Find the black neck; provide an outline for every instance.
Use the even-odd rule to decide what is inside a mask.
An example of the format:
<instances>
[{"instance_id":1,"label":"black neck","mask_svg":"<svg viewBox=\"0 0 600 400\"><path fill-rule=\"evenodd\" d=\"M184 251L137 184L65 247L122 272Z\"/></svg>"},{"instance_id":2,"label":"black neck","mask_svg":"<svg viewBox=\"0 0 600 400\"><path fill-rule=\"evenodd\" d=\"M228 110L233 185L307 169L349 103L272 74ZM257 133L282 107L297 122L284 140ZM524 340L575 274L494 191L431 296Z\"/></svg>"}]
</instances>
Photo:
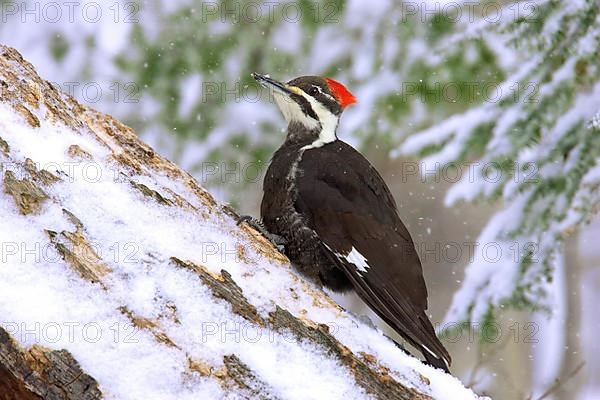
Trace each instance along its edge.
<instances>
[{"instance_id":1,"label":"black neck","mask_svg":"<svg viewBox=\"0 0 600 400\"><path fill-rule=\"evenodd\" d=\"M315 128L311 129L307 127L303 124L299 122L295 121L291 121L288 126L287 136L285 143L288 145L308 145L312 143L319 138L319 135L321 131L320 125Z\"/></svg>"}]
</instances>

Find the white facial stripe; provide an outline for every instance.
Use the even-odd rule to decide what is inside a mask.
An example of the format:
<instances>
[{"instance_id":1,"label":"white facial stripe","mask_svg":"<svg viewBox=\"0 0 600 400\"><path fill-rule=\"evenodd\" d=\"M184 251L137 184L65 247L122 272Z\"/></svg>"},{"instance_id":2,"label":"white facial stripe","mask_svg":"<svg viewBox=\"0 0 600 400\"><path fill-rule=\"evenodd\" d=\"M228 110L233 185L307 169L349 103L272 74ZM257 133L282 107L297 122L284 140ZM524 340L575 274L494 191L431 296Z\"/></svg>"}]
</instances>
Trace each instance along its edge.
<instances>
[{"instance_id":1,"label":"white facial stripe","mask_svg":"<svg viewBox=\"0 0 600 400\"><path fill-rule=\"evenodd\" d=\"M335 100L334 97L327 93L323 92L322 88L320 86L312 85L312 87L316 88L320 94L321 94L327 97L332 100Z\"/></svg>"},{"instance_id":2,"label":"white facial stripe","mask_svg":"<svg viewBox=\"0 0 600 400\"><path fill-rule=\"evenodd\" d=\"M288 86L288 89L294 93L303 97L310 103L311 107L318 117L318 121L306 115L297 103L280 93L274 91L274 98L285 118L287 122L296 121L301 123L309 129L314 129L318 127L320 122L321 128L318 139L312 143L303 147L302 150L320 147L337 139L336 134L336 129L339 121L339 117L335 115L319 102L299 88L294 86ZM316 86L318 90L322 92L320 87Z\"/></svg>"},{"instance_id":3,"label":"white facial stripe","mask_svg":"<svg viewBox=\"0 0 600 400\"><path fill-rule=\"evenodd\" d=\"M336 135L336 131L339 120L339 117L335 115L311 96L299 89L300 94L309 102L313 110L317 115L321 124L321 131L319 134L319 138L309 145L303 147L303 149L317 148L334 141L337 139Z\"/></svg>"},{"instance_id":4,"label":"white facial stripe","mask_svg":"<svg viewBox=\"0 0 600 400\"><path fill-rule=\"evenodd\" d=\"M301 123L310 129L314 129L318 126L318 122L305 114L297 103L284 95L274 91L274 98L284 117L289 124L292 121L296 121Z\"/></svg>"}]
</instances>

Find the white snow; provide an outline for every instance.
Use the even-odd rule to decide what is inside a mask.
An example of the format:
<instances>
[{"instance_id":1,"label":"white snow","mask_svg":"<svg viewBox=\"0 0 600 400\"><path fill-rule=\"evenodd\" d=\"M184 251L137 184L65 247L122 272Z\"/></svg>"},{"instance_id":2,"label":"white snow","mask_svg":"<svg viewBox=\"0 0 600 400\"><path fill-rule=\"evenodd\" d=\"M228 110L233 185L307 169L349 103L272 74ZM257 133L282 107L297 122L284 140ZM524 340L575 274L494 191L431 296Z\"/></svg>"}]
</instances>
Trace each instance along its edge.
<instances>
[{"instance_id":1,"label":"white snow","mask_svg":"<svg viewBox=\"0 0 600 400\"><path fill-rule=\"evenodd\" d=\"M532 342L532 364L533 398L538 398L559 378L565 354L566 338L569 327L567 320L567 306L568 298L564 259L564 255L558 255L555 259L553 277L550 293L552 297L552 312L551 316L538 314L533 320L537 336Z\"/></svg>"}]
</instances>

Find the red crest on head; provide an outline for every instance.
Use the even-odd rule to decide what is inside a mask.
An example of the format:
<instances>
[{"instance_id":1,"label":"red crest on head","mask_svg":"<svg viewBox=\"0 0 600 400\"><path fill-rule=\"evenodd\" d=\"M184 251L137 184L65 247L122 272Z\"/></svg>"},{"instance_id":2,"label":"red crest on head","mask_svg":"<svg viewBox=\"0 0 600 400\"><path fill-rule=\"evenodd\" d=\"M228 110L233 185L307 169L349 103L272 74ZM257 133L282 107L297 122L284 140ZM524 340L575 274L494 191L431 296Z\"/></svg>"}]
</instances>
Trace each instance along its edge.
<instances>
[{"instance_id":1,"label":"red crest on head","mask_svg":"<svg viewBox=\"0 0 600 400\"><path fill-rule=\"evenodd\" d=\"M334 96L339 102L343 108L349 105L356 103L356 99L348 89L342 84L330 78L325 78L330 90Z\"/></svg>"}]
</instances>

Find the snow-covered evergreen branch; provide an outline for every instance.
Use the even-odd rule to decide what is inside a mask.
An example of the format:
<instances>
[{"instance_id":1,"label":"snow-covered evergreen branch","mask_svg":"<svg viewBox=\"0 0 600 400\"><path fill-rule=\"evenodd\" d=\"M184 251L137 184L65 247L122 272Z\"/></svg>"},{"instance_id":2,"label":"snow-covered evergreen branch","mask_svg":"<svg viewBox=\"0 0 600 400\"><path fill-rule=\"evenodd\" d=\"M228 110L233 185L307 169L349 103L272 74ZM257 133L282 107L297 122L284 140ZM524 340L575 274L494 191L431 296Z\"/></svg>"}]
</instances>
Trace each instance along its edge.
<instances>
[{"instance_id":1,"label":"snow-covered evergreen branch","mask_svg":"<svg viewBox=\"0 0 600 400\"><path fill-rule=\"evenodd\" d=\"M507 306L523 309L546 309L552 306L552 297L547 289L553 270L553 258L561 251L563 238L590 219L600 202L600 132L598 123L600 104L600 72L598 58L600 47L600 9L595 1L564 2L547 1L537 3L531 18L512 19L484 28L496 32L503 41L530 55L529 60L507 72L507 77L499 87L501 95L498 101L482 103L462 114L454 115L441 123L410 137L394 154L421 154L426 165L444 166L448 164L471 162L474 174L467 174L447 192L446 203L449 207L459 201L472 201L477 199L502 200L504 206L489 222L479 236L478 245L492 244L499 256L490 257L480 250L466 269L466 277L447 315L447 321L486 321L499 308ZM472 40L474 29L466 27L462 41Z\"/></svg>"}]
</instances>

